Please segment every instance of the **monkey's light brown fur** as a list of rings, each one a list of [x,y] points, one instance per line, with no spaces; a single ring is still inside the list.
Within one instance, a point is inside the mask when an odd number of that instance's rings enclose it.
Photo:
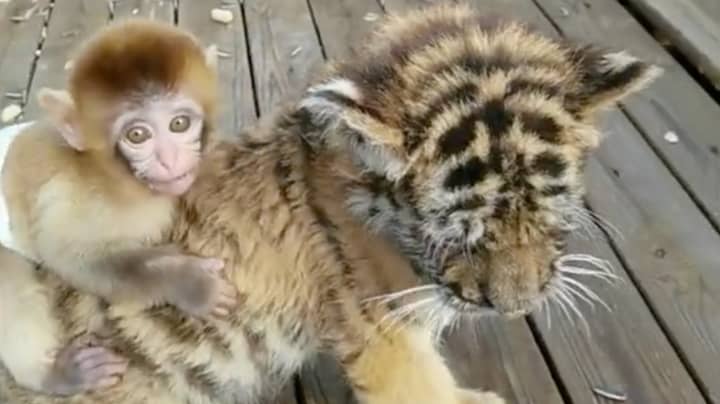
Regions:
[[[217,74],[205,61],[205,55],[202,48],[192,36],[171,26],[140,19],[133,19],[110,25],[99,32],[79,50],[69,78],[69,90],[76,103],[79,114],[102,127],[108,114],[118,112],[107,110],[121,101],[142,101],[145,95],[164,92],[184,92],[200,104],[208,116],[207,123],[214,122],[217,94]],[[108,147],[106,138],[93,139],[94,147]]]
[[[209,316],[226,311],[231,304],[234,289],[207,266],[208,260],[181,255],[155,244],[165,241],[175,216],[177,195],[151,191],[150,175],[157,172],[171,176],[197,169],[209,130],[216,96],[215,70],[201,47],[187,32],[161,23],[140,20],[115,23],[94,35],[80,50],[70,78],[69,91],[40,89],[38,99],[48,118],[24,128],[10,144],[2,169],[2,193],[9,209],[11,244],[32,261],[46,264],[46,270],[56,273],[68,284],[113,303],[145,307],[168,302],[196,316]],[[93,368],[80,368],[84,346],[66,356],[64,332],[55,320],[47,294],[35,285],[24,285],[31,264],[0,248],[0,276],[7,287],[0,296],[0,358],[20,384],[52,394],[67,394],[95,387],[94,382],[110,383],[116,371],[101,365],[120,360],[106,352],[105,360],[96,354]],[[164,142],[146,142],[148,153],[137,144],[121,149],[118,145],[128,141],[122,118],[131,115],[133,124],[153,122],[155,139],[162,134]],[[169,130],[169,117],[176,113],[180,105],[192,129],[177,133]],[[153,163],[161,151],[170,156],[159,171]]]
[[[568,211],[582,196],[580,166],[600,136],[589,121],[596,109],[636,90],[655,74],[651,67],[627,55],[606,53],[550,40],[510,22],[489,25],[466,7],[446,6],[397,17],[383,24],[362,56],[337,66],[307,92],[301,103],[282,112],[269,127],[249,133],[238,144],[222,143],[211,151],[197,184],[185,199],[172,238],[194,252],[226,259],[229,272],[243,296],[241,308],[228,323],[190,321],[167,307],[139,313],[112,307],[105,311],[116,327],[115,345],[135,360],[123,384],[112,390],[68,401],[74,403],[101,401],[117,403],[168,402],[210,403],[253,402],[257,397],[283,382],[314,352],[326,350],[338,357],[361,403],[494,404],[503,402],[496,395],[459,389],[433,346],[432,332],[463,312],[499,311],[508,315],[527,310],[542,299],[546,282],[564,275],[551,264],[561,253],[562,233],[568,230]],[[83,330],[83,319],[98,310],[96,300],[68,289],[52,288],[68,334]],[[369,297],[422,284],[433,285],[397,299],[364,300]],[[397,317],[408,304],[416,304],[416,310]],[[368,232],[368,227],[388,237],[394,244]],[[23,397],[21,402],[42,403],[44,399]]]

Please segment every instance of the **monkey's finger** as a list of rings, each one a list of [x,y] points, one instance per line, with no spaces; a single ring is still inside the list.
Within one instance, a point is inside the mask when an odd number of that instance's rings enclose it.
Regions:
[[[122,379],[118,376],[109,376],[111,377],[106,377],[96,382],[89,386],[88,390],[99,390],[109,388],[118,384]]]
[[[92,363],[122,363],[128,361],[124,358],[115,354],[102,347],[94,347],[92,348],[85,349],[77,353],[74,357],[75,362],[86,368],[93,367]]]
[[[101,371],[111,372],[107,374],[124,373],[129,364],[128,361],[121,358],[107,356],[105,357],[95,357],[89,358],[79,364],[79,368],[84,371],[95,372],[103,372]]]
[[[95,381],[112,376],[121,376],[125,374],[128,367],[128,363],[105,363],[90,369],[85,370],[89,376],[89,379],[95,380]]]
[[[72,353],[73,358],[76,362],[80,362],[94,356],[101,355],[109,354],[109,351],[103,347],[98,346],[94,347],[81,348],[77,350]]]
[[[228,308],[232,308],[236,306],[237,302],[237,298],[235,294],[229,294],[221,293],[221,294],[218,300],[218,305],[222,307]]]
[[[221,318],[225,318],[225,317],[229,316],[230,312],[228,309],[220,306],[216,306],[212,312],[213,316]]]

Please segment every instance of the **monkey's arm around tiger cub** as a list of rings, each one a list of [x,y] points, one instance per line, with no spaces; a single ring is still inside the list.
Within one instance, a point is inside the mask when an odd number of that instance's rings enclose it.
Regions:
[[[68,91],[41,89],[37,99],[46,117],[40,122],[2,130],[2,212],[0,234],[3,245],[54,272],[76,288],[97,295],[109,303],[142,308],[169,302],[188,314],[200,317],[227,316],[235,301],[235,289],[221,276],[223,261],[184,254],[173,245],[160,245],[174,220],[177,198],[191,186],[211,131],[216,98],[215,56],[212,48],[206,53],[191,35],[169,25],[141,20],[115,23],[94,35],[80,50],[69,78]],[[52,394],[67,394],[110,385],[123,370],[124,361],[101,347],[72,344],[59,349],[59,330],[47,311],[47,297],[23,283],[33,276],[30,265],[6,249],[0,249],[1,273],[6,290],[0,298],[0,313],[4,330],[0,335],[0,358],[22,385]]]

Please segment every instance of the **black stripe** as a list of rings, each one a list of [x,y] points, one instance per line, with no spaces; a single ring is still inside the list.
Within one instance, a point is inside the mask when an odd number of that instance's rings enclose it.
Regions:
[[[452,170],[446,178],[443,185],[447,190],[454,190],[460,188],[470,187],[483,180],[488,172],[486,165],[479,157],[475,156],[468,160],[467,162]]]
[[[227,357],[231,357],[232,353],[230,346],[230,342],[225,340],[218,328],[205,321],[198,321],[181,314],[179,310],[172,306],[163,306],[152,308],[147,310],[147,314],[158,327],[164,327],[168,337],[174,339],[177,344],[195,347],[200,341],[206,341],[211,344],[214,351]]]
[[[160,383],[169,381],[169,375],[161,370],[160,366],[152,361],[150,357],[143,351],[143,347],[138,345],[138,340],[132,337],[128,337],[120,326],[121,318],[115,318],[105,317],[104,327],[112,330],[111,348],[131,363],[133,368],[138,368],[145,372],[158,378]]]
[[[444,159],[453,156],[462,152],[473,142],[476,136],[476,125],[478,120],[482,119],[483,115],[483,110],[479,110],[467,116],[462,117],[458,123],[443,134],[439,139],[438,148],[439,157]]]
[[[444,19],[434,19],[432,24],[423,25],[421,29],[417,29],[395,38],[391,38],[376,36],[369,39],[374,41],[384,40],[388,46],[376,47],[369,52],[359,52],[366,55],[362,63],[356,64],[345,63],[340,69],[341,74],[359,83],[373,87],[372,92],[384,89],[397,78],[399,70],[401,70],[413,55],[432,47],[436,47],[438,40],[450,37],[456,37],[464,31],[465,27],[456,21]]]
[[[312,93],[312,97],[317,97],[322,98],[334,104],[336,104],[346,108],[352,109],[368,115],[377,120],[383,122],[381,115],[375,110],[365,105],[359,104],[354,100],[344,95],[334,91],[328,90],[320,90]]]
[[[511,111],[506,109],[503,100],[499,99],[491,99],[486,102],[482,111],[483,113],[482,120],[487,128],[491,138],[498,138],[506,133],[506,132],[512,124],[514,119],[514,113]]]
[[[290,189],[296,182],[292,175],[292,171],[291,162],[280,158],[276,163],[274,167],[273,173],[275,177],[281,199],[286,203],[290,203],[292,199]]]
[[[530,132],[536,135],[543,140],[550,143],[557,144],[561,142],[561,128],[555,120],[554,118],[534,112],[523,112],[518,115],[524,131]]]
[[[209,369],[204,365],[194,365],[196,366],[187,367],[185,371],[185,379],[187,384],[207,397],[211,398],[216,396],[219,392],[221,387],[219,382],[213,377]]]
[[[457,202],[447,209],[448,214],[459,211],[465,211],[477,209],[482,207],[486,205],[486,201],[483,197],[478,195],[475,195],[470,198]]]
[[[524,195],[524,202],[526,207],[530,212],[534,212],[538,210],[539,206],[535,198],[534,194],[530,193],[528,193]]]
[[[557,96],[560,92],[560,88],[554,84],[522,78],[515,78],[508,83],[505,94],[506,98],[510,97],[519,93],[537,93],[552,97]]]
[[[630,83],[638,79],[647,69],[647,65],[639,61],[631,64],[631,65],[623,67],[621,71],[614,70],[603,75],[604,76],[602,80],[596,84],[595,92],[606,92],[611,91],[625,87]]]
[[[577,104],[584,105],[591,101],[593,97],[602,97],[604,93],[621,89],[638,78],[647,71],[648,65],[640,61],[637,61],[623,67],[619,70],[615,69],[607,70],[606,57],[607,52],[603,49],[591,46],[586,46],[578,49],[572,49],[569,54],[570,58],[580,67],[582,86],[580,93],[575,95],[576,99],[572,100],[578,108]]]
[[[554,178],[560,177],[564,172],[567,166],[567,164],[560,155],[549,151],[544,151],[535,157],[532,163],[531,169],[537,171]]]
[[[475,83],[464,83],[458,87],[453,88],[436,100],[431,100],[432,104],[428,110],[420,117],[412,117],[408,118],[411,129],[406,135],[404,141],[405,149],[410,153],[414,151],[422,142],[426,137],[425,135],[435,119],[450,106],[459,104],[472,102],[477,100],[478,88]]]
[[[497,200],[495,204],[495,209],[492,216],[496,218],[502,218],[508,214],[510,210],[510,202],[508,198],[502,197]]]
[[[480,75],[488,75],[498,71],[507,71],[518,65],[512,61],[512,55],[508,54],[505,50],[498,49],[497,53],[490,55],[480,55],[476,53],[462,53],[457,59],[452,61],[452,65],[457,65],[467,71]],[[450,65],[446,66],[451,68],[455,66]]]
[[[551,186],[546,186],[542,189],[541,193],[545,196],[556,196],[558,195],[567,193],[569,189],[567,186],[563,185],[549,185]]]
[[[557,66],[555,61],[540,58],[525,60],[521,59],[523,55],[518,55],[520,60],[516,62],[512,60],[512,56],[504,50],[492,55],[479,55],[476,50],[466,50],[450,59],[445,61],[434,69],[428,69],[423,76],[418,78],[417,93],[421,95],[431,89],[438,77],[449,76],[456,77],[458,69],[478,77],[473,81],[480,81],[482,77],[498,71],[508,71],[520,66],[538,67],[551,69]],[[520,78],[510,80],[504,97],[533,88],[549,95],[555,95],[560,93],[560,88],[549,83],[535,82]]]

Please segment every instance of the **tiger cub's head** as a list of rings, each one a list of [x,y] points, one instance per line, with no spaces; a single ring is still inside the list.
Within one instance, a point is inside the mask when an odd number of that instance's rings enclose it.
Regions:
[[[440,6],[385,20],[353,59],[334,65],[327,76],[309,89],[300,104],[324,130],[311,141],[349,151],[367,181],[349,195],[350,208],[369,224],[391,237],[410,258],[424,279],[439,286],[444,302],[459,310],[475,312],[490,309],[508,315],[524,314],[543,300],[572,270],[561,265],[569,256],[564,251],[566,236],[577,227],[583,208],[583,165],[601,138],[592,121],[597,111],[642,88],[661,71],[624,52],[613,52],[549,38],[515,22],[489,21],[463,6]]]

